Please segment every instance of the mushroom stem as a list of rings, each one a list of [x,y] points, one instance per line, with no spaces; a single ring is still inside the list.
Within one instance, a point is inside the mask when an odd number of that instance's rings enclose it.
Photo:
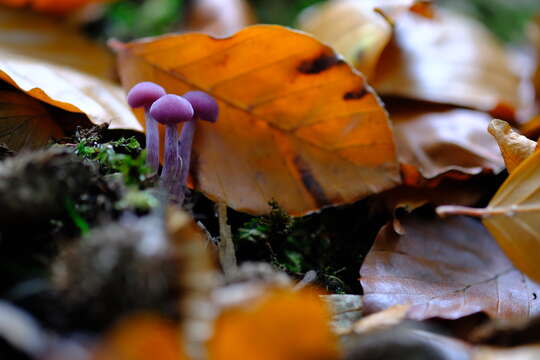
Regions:
[[[159,168],[159,141],[158,122],[150,115],[149,111],[150,107],[149,106],[145,108],[146,135],[147,163],[152,172],[157,173]]]
[[[184,125],[182,129],[178,146],[179,148],[179,154],[182,164],[179,176],[175,184],[175,188],[173,191],[180,205],[183,204],[185,197],[187,179],[189,174],[191,155],[193,141],[197,125],[197,118],[196,116],[191,120],[187,121]]]
[[[165,156],[161,179],[162,186],[174,196],[172,192],[173,188],[172,188],[179,176],[181,167],[181,161],[178,152],[178,133],[176,124],[171,124],[166,126],[165,143]]]

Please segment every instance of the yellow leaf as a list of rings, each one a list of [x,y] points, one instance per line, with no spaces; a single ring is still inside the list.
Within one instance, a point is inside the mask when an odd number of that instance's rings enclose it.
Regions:
[[[27,12],[2,8],[0,14],[0,78],[15,86],[35,98],[67,111],[83,113],[95,124],[110,123],[111,128],[120,128],[142,130],[127,104],[122,89],[107,79],[107,75],[111,69],[111,59],[106,50],[90,42],[77,33],[76,29],[64,24],[59,24],[60,20],[55,20]]]
[[[538,254],[540,254],[540,152],[536,152],[518,166],[504,183],[495,195],[484,212],[483,222],[498,242],[501,247],[517,268],[536,281],[540,281],[540,268],[538,264]]]
[[[123,84],[126,89],[141,81],[153,81],[163,86],[170,93],[182,94],[189,90],[202,90],[214,96],[219,104],[220,116],[216,124],[200,122],[195,138],[191,174],[193,186],[213,199],[221,201],[238,210],[258,214],[269,211],[268,202],[274,198],[289,214],[300,215],[326,206],[351,202],[393,186],[399,181],[393,140],[386,113],[378,99],[361,75],[344,63],[331,49],[306,34],[281,27],[261,25],[250,27],[229,38],[217,39],[201,34],[172,35],[115,46],[119,57],[119,69]]]
[[[257,301],[224,311],[218,318],[215,325],[215,334],[209,343],[210,360],[250,359],[265,360],[324,360],[339,359],[339,354],[337,340],[332,334],[329,327],[330,315],[329,311],[323,302],[313,290],[306,290],[295,292],[284,290],[276,290]]]
[[[517,166],[532,154],[536,150],[537,143],[521,135],[512,129],[508,123],[504,121],[496,119],[493,119],[490,123],[488,129],[489,133],[495,138],[498,144],[505,162],[507,169],[509,173],[513,172]]]
[[[59,138],[63,137],[63,133],[58,124],[53,121],[49,112],[42,103],[23,93],[18,91],[14,91],[0,90],[0,143],[5,144],[9,149],[17,151],[26,148],[37,148],[46,144],[53,138]]]

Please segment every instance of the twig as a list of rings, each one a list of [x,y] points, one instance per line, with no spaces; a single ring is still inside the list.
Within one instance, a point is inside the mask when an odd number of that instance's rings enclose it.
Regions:
[[[227,208],[226,204],[222,202],[217,202],[217,209],[219,221],[220,239],[218,246],[218,251],[220,263],[226,277],[238,271],[237,260],[236,260],[234,244],[230,227],[227,223]]]

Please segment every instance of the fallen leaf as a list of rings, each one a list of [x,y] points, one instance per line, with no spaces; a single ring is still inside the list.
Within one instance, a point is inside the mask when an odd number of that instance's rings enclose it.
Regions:
[[[447,319],[456,319],[478,312],[484,312],[492,318],[507,319],[527,319],[540,313],[540,303],[533,295],[540,292],[540,286],[515,269],[480,222],[466,217],[452,217],[444,219],[431,219],[412,214],[399,219],[406,233],[400,236],[393,231],[391,224],[386,225],[379,233],[361,268],[361,283],[364,289],[364,303],[366,313],[373,313],[398,304],[408,304],[412,305],[408,314],[410,318],[419,320],[437,317]]]
[[[249,4],[244,0],[196,0],[189,5],[189,10],[187,14],[186,27],[189,31],[196,31],[205,33],[214,36],[229,36],[245,27],[256,23],[255,15]]]
[[[493,119],[490,123],[488,129],[489,133],[495,138],[498,144],[505,162],[506,167],[509,173],[513,172],[517,166],[527,158],[534,153],[537,143],[521,135],[512,129],[510,125],[506,122],[498,119]]]
[[[96,351],[90,360],[148,360],[150,355],[152,359],[161,360],[179,360],[188,359],[181,347],[180,334],[177,328],[171,323],[167,321],[151,315],[139,315],[130,317],[123,321],[110,331]]]
[[[380,95],[389,95],[455,105],[491,112],[498,117],[512,118],[521,105],[521,101],[518,95],[519,79],[511,70],[506,53],[489,32],[478,23],[471,19],[442,9],[436,9],[431,19],[410,11],[401,13],[394,19],[395,23],[393,40],[381,55],[372,83]]]
[[[118,53],[121,78],[126,90],[141,80],[154,81],[165,87],[168,92],[180,94],[195,89],[210,93],[219,103],[220,117],[216,124],[200,123],[194,143],[191,184],[212,199],[224,202],[236,210],[257,214],[269,212],[268,202],[274,198],[284,210],[294,215],[300,215],[326,206],[351,202],[400,183],[391,130],[383,107],[362,76],[341,60],[331,49],[306,34],[281,27],[261,25],[250,27],[229,38],[217,39],[201,34],[174,35],[124,44],[113,44]]]
[[[55,138],[58,139],[63,137],[63,132],[57,123],[54,122],[49,112],[43,104],[31,97],[19,91],[0,90],[0,143],[4,144],[10,149],[16,151],[23,149],[34,149],[45,145]]]
[[[529,346],[525,346],[514,348],[507,349],[499,348],[481,347],[474,350],[471,360],[535,360],[540,358],[540,346],[536,345]]]
[[[539,219],[540,209],[540,152],[536,152],[518,166],[500,188],[490,202],[487,208],[478,210],[484,215],[483,222],[497,241],[506,254],[512,261],[516,267],[536,281],[540,281],[540,269],[537,255],[540,251],[540,223]]]
[[[406,318],[407,314],[410,309],[411,305],[395,305],[393,306],[381,311],[367,316],[361,319],[354,324],[353,329],[355,333],[360,334],[376,331],[378,331],[398,325],[402,321]]]
[[[338,335],[350,332],[353,324],[362,317],[362,301],[360,295],[344,294],[333,294],[329,295],[321,295],[321,297],[330,307],[332,314],[331,326],[333,331]]]
[[[252,302],[223,311],[215,322],[215,334],[209,343],[209,358],[213,360],[230,359],[289,360],[303,359],[308,360],[328,360],[340,358],[337,340],[333,335],[328,324],[330,317],[329,310],[314,290],[304,290],[297,292],[292,292],[288,290],[275,290]]]
[[[127,104],[123,90],[107,79],[112,63],[112,59],[105,49],[88,41],[74,28],[57,20],[28,12],[2,8],[0,12],[0,79],[8,82],[35,98],[64,110],[86,114],[94,124],[110,123],[110,128],[122,128],[142,131],[142,127],[137,121]]]
[[[444,174],[448,177],[454,178],[464,175],[475,175],[485,172],[497,173],[504,169],[504,163],[496,142],[486,130],[491,118],[487,114],[471,110],[458,109],[451,107],[409,103],[392,105],[391,101],[388,108],[394,125],[394,131],[399,161],[402,165],[402,170],[405,184],[415,185],[421,183],[423,179],[433,179]],[[417,170],[421,174],[421,179],[416,176]],[[463,180],[468,176],[461,176]]]
[[[78,9],[90,3],[110,1],[111,0],[0,0],[0,5],[6,5],[12,7],[27,7],[33,9],[31,10],[56,14],[64,14]]]
[[[506,52],[487,30],[473,20],[420,2],[400,0],[373,1],[333,0],[307,12],[301,18],[300,27],[336,48],[350,62],[367,73],[376,90],[380,94],[468,107],[483,111],[491,111],[495,114],[511,118],[521,105],[518,95],[519,78],[511,71]]]
[[[331,45],[349,62],[369,78],[372,76],[382,52],[389,42],[392,36],[392,24],[379,12],[374,11],[376,7],[390,2],[368,0],[364,1],[348,0],[329,1],[310,8],[300,16],[299,25],[300,29],[312,34],[322,41]]]

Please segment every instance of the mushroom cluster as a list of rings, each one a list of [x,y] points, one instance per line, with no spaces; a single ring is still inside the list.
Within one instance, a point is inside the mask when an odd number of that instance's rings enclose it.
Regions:
[[[205,120],[213,123],[217,121],[218,113],[218,104],[210,95],[200,91],[189,91],[182,96],[171,94],[167,94],[161,86],[151,82],[142,82],[135,85],[128,93],[128,102],[131,107],[136,108],[143,107],[145,111],[146,131],[147,162],[152,171],[157,173],[159,168],[159,141],[158,122],[166,127],[165,139],[164,160],[159,184],[170,194],[172,200],[182,204],[185,196],[185,187],[189,171],[192,146],[198,120]],[[182,122],[184,123],[179,140],[177,125]]]

